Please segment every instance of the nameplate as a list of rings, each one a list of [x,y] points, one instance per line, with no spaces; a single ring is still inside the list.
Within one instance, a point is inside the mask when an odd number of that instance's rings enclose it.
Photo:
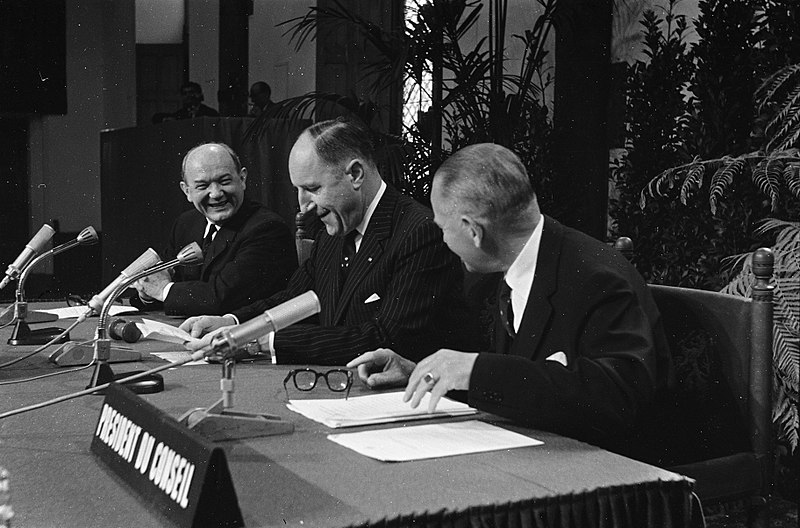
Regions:
[[[236,527],[244,525],[224,451],[189,429],[127,389],[112,383],[107,390],[91,445],[91,451],[147,504],[151,504],[179,526],[192,527]]]

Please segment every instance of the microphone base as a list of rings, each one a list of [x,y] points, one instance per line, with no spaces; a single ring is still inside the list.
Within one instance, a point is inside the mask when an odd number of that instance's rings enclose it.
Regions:
[[[26,314],[25,321],[30,324],[33,324],[58,321],[59,317],[57,315],[39,311],[28,311]],[[16,303],[12,303],[0,312],[0,326],[4,326],[12,323],[15,319],[15,307]]]
[[[211,441],[225,441],[293,433],[294,425],[290,422],[283,421],[279,416],[240,412],[224,408],[222,399],[207,409],[203,408],[192,409],[183,414],[178,421]]]
[[[150,394],[164,391],[164,384],[163,377],[158,374],[151,374],[141,378],[127,382],[123,382],[122,385],[136,394]],[[95,367],[92,377],[86,389],[88,389],[109,383],[115,383],[119,380],[144,371],[119,373],[121,374],[115,374],[108,363],[103,361],[98,363]],[[105,395],[105,388],[92,393],[96,395]]]
[[[59,366],[75,366],[88,365],[94,357],[94,348],[92,344],[68,343],[52,352],[49,357],[49,361]],[[143,355],[140,352],[133,350],[112,347],[110,351],[110,357],[105,361],[108,363],[114,363],[140,361]]]
[[[63,333],[65,329],[58,327],[52,327],[38,328],[33,330],[28,326],[27,321],[17,320],[12,334],[7,343],[14,346],[42,345],[49,342]],[[53,342],[53,344],[64,343],[70,340],[69,334],[66,333]]]

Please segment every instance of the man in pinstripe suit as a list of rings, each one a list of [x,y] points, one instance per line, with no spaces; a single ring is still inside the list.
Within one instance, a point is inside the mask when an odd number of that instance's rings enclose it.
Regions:
[[[190,318],[180,327],[199,337],[227,325],[241,323],[308,290],[314,290],[320,299],[321,311],[317,319],[294,325],[260,339],[261,352],[270,355],[274,363],[343,364],[366,351],[389,345],[408,359],[419,360],[443,346],[472,346],[470,330],[475,328],[461,294],[463,276],[459,259],[445,246],[440,229],[434,224],[431,211],[387,185],[382,179],[375,164],[369,129],[359,122],[340,118],[315,124],[301,134],[290,153],[289,171],[302,211],[315,213],[326,227],[317,237],[310,257],[294,274],[285,290],[221,317],[206,316]],[[354,245],[355,254],[348,255],[347,244]],[[195,348],[206,345],[207,338],[195,344]]]

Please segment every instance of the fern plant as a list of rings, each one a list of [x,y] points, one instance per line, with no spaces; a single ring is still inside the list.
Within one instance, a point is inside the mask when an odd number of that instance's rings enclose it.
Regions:
[[[775,235],[773,250],[775,255],[774,338],[773,349],[776,380],[776,399],[772,414],[780,437],[796,450],[798,443],[798,390],[800,386],[800,294],[800,220],[800,63],[782,68],[764,81],[754,94],[759,126],[754,136],[763,145],[759,150],[736,156],[727,155],[716,159],[694,161],[663,171],[651,180],[640,195],[640,205],[644,206],[649,197],[666,197],[677,191],[681,202],[687,204],[706,192],[711,213],[717,216],[725,199],[729,199],[738,190],[735,184],[744,180],[767,203],[773,215],[785,217],[764,219],[754,233],[758,236]],[[748,295],[752,276],[750,269],[752,254],[732,257],[736,263],[744,262],[742,271],[722,291],[737,295]]]

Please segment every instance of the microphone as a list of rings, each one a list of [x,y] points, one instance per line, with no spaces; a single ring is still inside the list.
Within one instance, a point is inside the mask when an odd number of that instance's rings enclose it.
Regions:
[[[97,387],[120,377],[114,374],[109,364],[111,357],[111,348],[108,336],[107,320],[111,306],[116,298],[131,284],[140,279],[151,274],[170,269],[178,265],[193,265],[203,262],[202,250],[195,241],[181,249],[175,259],[167,262],[159,262],[152,266],[121,280],[116,287],[112,289],[105,300],[99,313],[99,319],[95,335],[93,363],[95,363],[95,369],[89,384],[87,388]],[[163,379],[159,376],[151,377],[127,385],[134,393],[157,392],[163,390]]]
[[[39,253],[55,234],[55,230],[48,224],[44,224],[28,243],[14,262],[9,265],[5,273],[6,275],[0,283],[0,289],[4,288],[9,282],[17,278],[27,266],[34,257]]]
[[[137,342],[141,339],[142,334],[135,322],[129,322],[124,319],[118,318],[111,322],[109,329],[109,334],[112,339],[118,340],[122,340],[128,343],[133,343]]]
[[[94,228],[90,226],[83,229],[76,238],[53,248],[37,256],[28,262],[20,276],[16,291],[15,314],[16,322],[14,330],[7,344],[14,345],[35,345],[46,344],[53,339],[68,340],[68,336],[64,334],[58,337],[64,330],[57,327],[39,328],[31,331],[26,322],[37,322],[34,316],[39,314],[35,312],[28,312],[27,305],[24,298],[24,285],[28,277],[37,264],[46,258],[63,252],[79,245],[92,245],[97,243],[98,237]]]
[[[298,296],[268,310],[261,315],[249,321],[222,331],[212,340],[212,349],[215,354],[230,354],[241,348],[246,344],[259,338],[271,332],[276,331],[291,325],[319,312],[321,308],[319,300],[316,294],[312,289]]]
[[[105,302],[111,294],[118,286],[131,277],[157,264],[161,259],[157,252],[153,248],[149,248],[144,252],[138,258],[122,271],[119,276],[104,289],[89,301],[88,306],[95,312],[100,313]]]

